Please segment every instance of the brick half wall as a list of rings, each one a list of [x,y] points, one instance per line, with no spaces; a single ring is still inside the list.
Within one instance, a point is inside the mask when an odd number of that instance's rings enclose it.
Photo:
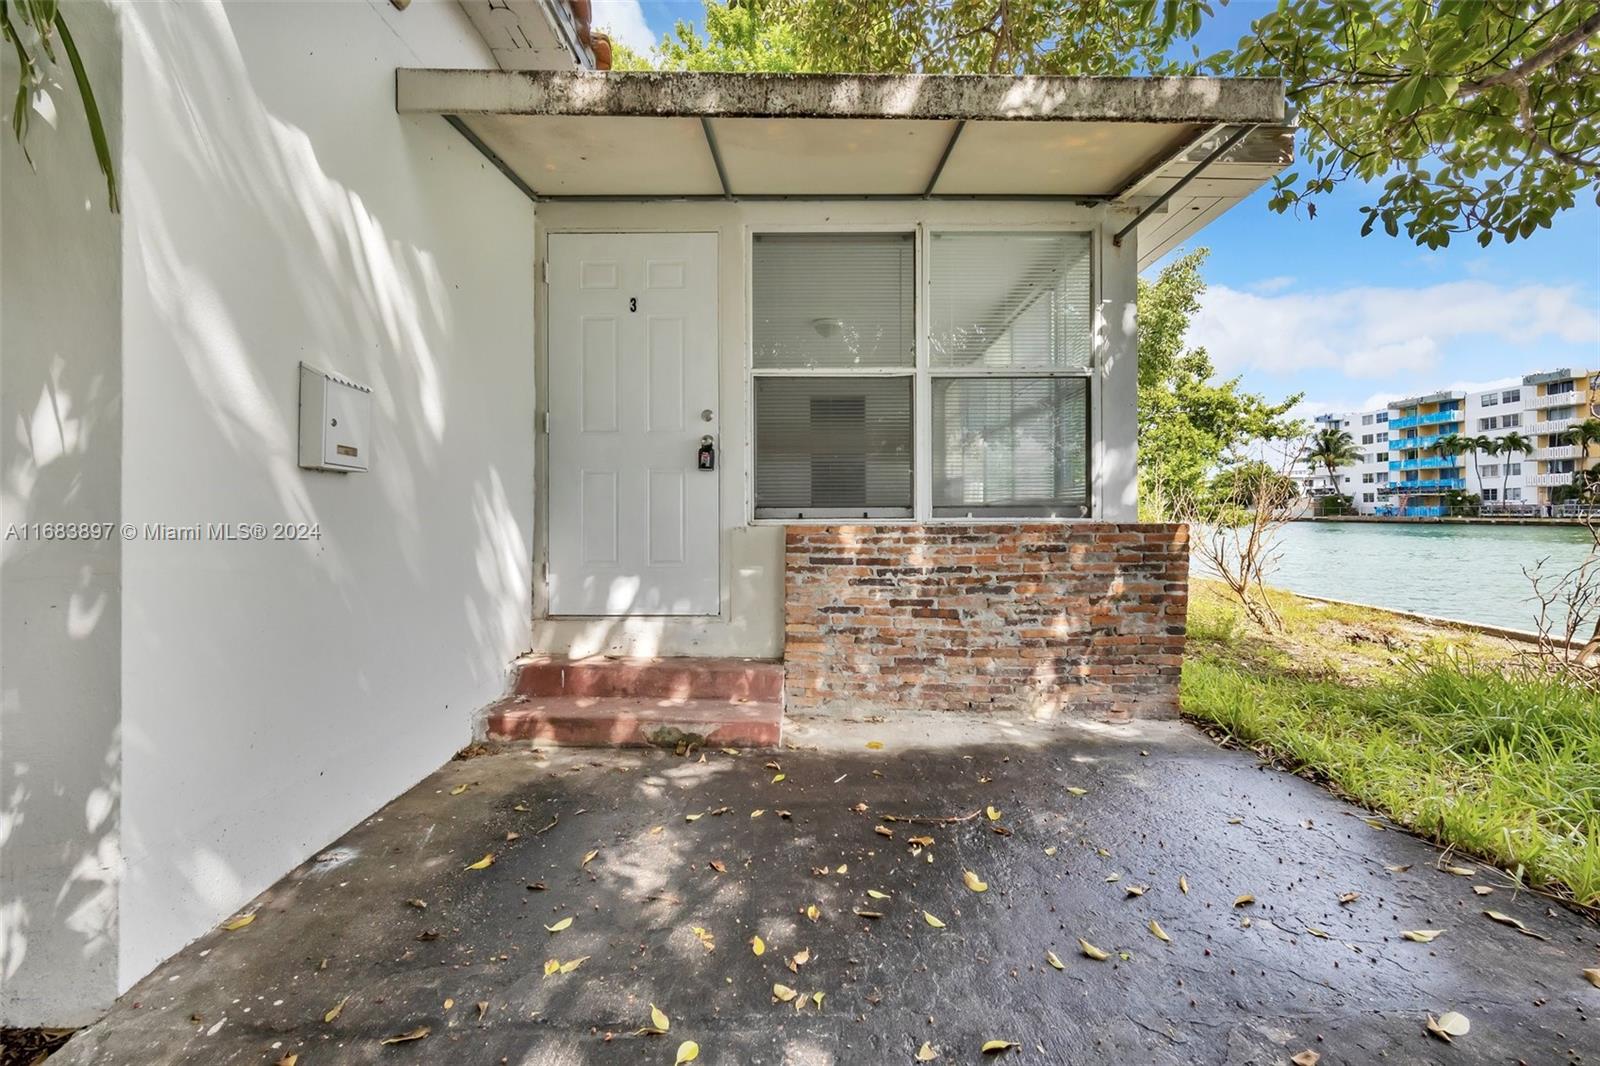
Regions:
[[[901,709],[1022,711],[1037,715],[1071,714],[1113,719],[1176,715],[1187,606],[1188,530],[1177,524],[1094,523],[918,525],[790,525],[786,537],[786,701],[789,712],[829,710],[876,713]]]

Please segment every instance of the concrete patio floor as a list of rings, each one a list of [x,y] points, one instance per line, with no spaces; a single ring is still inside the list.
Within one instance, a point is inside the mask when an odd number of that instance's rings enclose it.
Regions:
[[[1366,815],[1300,778],[1260,767],[1249,753],[1221,750],[1183,723],[1050,726],[945,717],[891,722],[792,721],[785,752],[680,756],[652,751],[520,750],[451,762],[257,899],[250,925],[205,936],[130,990],[106,1019],[76,1037],[51,1065],[99,1063],[343,1063],[671,1063],[681,1040],[697,1041],[702,1064],[909,1064],[925,1041],[947,1062],[979,1062],[985,1040],[1018,1041],[999,1061],[1145,1063],[1284,1063],[1309,1048],[1331,1063],[1575,1063],[1600,1060],[1600,992],[1580,972],[1600,963],[1600,934],[1585,918],[1511,887],[1505,875],[1365,821]],[[1471,1032],[1448,1045],[1424,1033],[1426,1015],[1455,1010],[1471,1019]],[[1485,918],[1486,907],[1520,919],[1541,940]],[[670,1017],[670,1033],[648,1036],[653,1003]],[[1444,930],[1431,944],[1403,940],[1402,930]],[[425,1026],[427,1037],[393,1045],[381,1041]],[[1111,954],[1105,962],[1084,956],[1079,937]],[[775,982],[799,992],[791,1003],[774,1000]],[[962,871],[973,870],[989,889],[971,892]],[[881,821],[884,815],[963,822]],[[570,966],[546,977],[547,959]]]

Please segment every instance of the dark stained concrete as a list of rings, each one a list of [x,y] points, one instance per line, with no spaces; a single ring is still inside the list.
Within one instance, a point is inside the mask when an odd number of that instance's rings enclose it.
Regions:
[[[1575,1063],[1600,1061],[1600,993],[1580,973],[1600,963],[1600,934],[1586,919],[1510,887],[1507,877],[1472,861],[1473,877],[1444,873],[1438,850],[1401,832],[1371,828],[1357,811],[1304,780],[1269,770],[1177,723],[1045,728],[947,718],[886,723],[792,723],[789,752],[680,758],[663,752],[519,751],[451,763],[263,895],[249,927],[207,935],[136,986],[104,1021],[79,1036],[51,1063],[270,1063],[293,1051],[301,1066],[341,1063],[671,1063],[680,1039],[699,1042],[702,1064],[907,1064],[925,1040],[948,1062],[978,1062],[985,1039],[1013,1039],[1023,1046],[1000,1057],[1039,1063],[1281,1063],[1309,1048],[1329,1063]],[[875,833],[879,815],[963,816],[992,804],[1001,814],[945,825],[888,823],[893,839]],[[1423,1033],[1426,1014],[1464,1012],[1473,1030],[1448,1046]],[[821,1009],[773,1002],[773,982],[826,995]],[[1542,941],[1485,919],[1486,906],[1520,918]],[[670,1035],[644,1036],[651,1002],[671,1016]],[[589,957],[573,973],[543,976],[545,960]],[[389,1047],[379,1039],[427,1024],[427,1039]],[[1444,929],[1431,945],[1401,940],[1405,929]],[[1080,955],[1079,936],[1114,954],[1104,963]],[[989,883],[982,895],[963,886],[964,867]],[[914,857],[907,838],[922,834],[935,842]],[[805,948],[811,958],[794,974],[784,961]],[[490,851],[497,861],[482,872],[463,869]],[[541,927],[568,915],[574,924],[556,935]],[[1150,934],[1151,918],[1172,937],[1168,945]],[[757,932],[767,945],[758,959],[747,941]],[[322,1015],[349,996],[333,1023]]]

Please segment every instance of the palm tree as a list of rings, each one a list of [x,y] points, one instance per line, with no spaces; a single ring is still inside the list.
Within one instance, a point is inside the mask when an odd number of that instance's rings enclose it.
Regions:
[[[1496,454],[1497,446],[1495,439],[1485,435],[1475,437],[1461,438],[1462,452],[1470,452],[1473,464],[1475,477],[1481,488],[1482,482],[1479,461],[1480,453]]]
[[[1582,499],[1591,500],[1600,488],[1600,464],[1588,471],[1584,469],[1588,456],[1588,449],[1593,444],[1600,443],[1600,418],[1590,417],[1569,429],[1561,436],[1580,450],[1575,462],[1572,483]]]
[[[1503,507],[1507,502],[1506,494],[1509,477],[1509,458],[1514,452],[1525,456],[1534,450],[1533,441],[1514,431],[1500,438],[1495,452],[1507,460],[1503,464],[1502,490],[1500,496],[1500,501]]]
[[[1320,464],[1327,470],[1331,487],[1338,493],[1337,467],[1351,465],[1360,461],[1360,454],[1350,433],[1340,429],[1329,427],[1317,432],[1305,454],[1306,461]]]

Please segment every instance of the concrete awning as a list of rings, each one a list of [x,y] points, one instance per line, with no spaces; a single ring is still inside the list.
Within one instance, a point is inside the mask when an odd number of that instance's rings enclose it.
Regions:
[[[821,198],[1036,199],[1121,203],[1133,211],[1155,207],[1137,226],[1141,263],[1148,263],[1259,187],[1291,160],[1292,142],[1282,83],[1274,79],[1033,77],[914,75],[811,75],[667,72],[507,71],[402,69],[397,72],[397,110],[444,115],[534,199],[727,199]]]

